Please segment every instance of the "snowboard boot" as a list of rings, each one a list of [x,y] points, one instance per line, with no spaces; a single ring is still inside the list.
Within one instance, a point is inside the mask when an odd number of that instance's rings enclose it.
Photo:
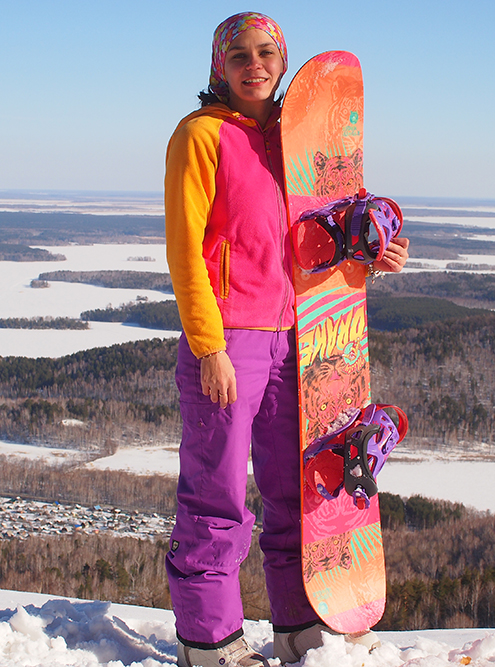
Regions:
[[[323,647],[323,634],[326,633],[334,635],[338,634],[333,631],[327,626],[321,623],[316,623],[310,627],[290,632],[274,632],[274,644],[273,648],[274,658],[278,658],[283,665],[300,661],[301,657],[305,655],[309,649]]]
[[[368,631],[363,633],[354,633],[345,635],[345,640],[351,643],[363,645],[367,648],[370,653],[375,649],[381,647],[381,642],[376,633],[372,631]]]
[[[200,649],[186,646],[180,640],[178,644],[178,667],[269,667],[267,660],[248,645],[245,639],[241,637],[221,648],[211,649]]]
[[[328,626],[318,623],[310,627],[300,630],[287,633],[278,632],[274,632],[274,658],[278,658],[282,665],[298,662],[311,648],[320,648],[323,644],[323,639],[324,633],[338,636],[339,634],[332,630]],[[366,632],[349,634],[344,635],[345,641],[354,644],[364,645],[370,652],[382,645],[376,633],[369,631]]]

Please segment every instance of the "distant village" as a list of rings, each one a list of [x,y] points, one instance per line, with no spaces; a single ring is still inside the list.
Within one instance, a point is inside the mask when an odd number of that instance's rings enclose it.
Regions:
[[[174,518],[162,516],[155,513],[148,514],[135,511],[126,511],[113,507],[85,507],[78,504],[72,505],[56,502],[50,503],[19,498],[0,498],[0,534],[3,539],[13,538],[26,539],[30,536],[69,535],[78,533],[91,534],[107,533],[117,536],[152,540],[169,538],[174,524]]]

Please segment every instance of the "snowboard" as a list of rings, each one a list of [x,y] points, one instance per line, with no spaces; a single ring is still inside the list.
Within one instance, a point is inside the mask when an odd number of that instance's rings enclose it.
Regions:
[[[366,631],[380,620],[385,607],[385,570],[378,500],[378,495],[372,496],[369,509],[358,509],[343,488],[337,498],[329,500],[314,492],[304,477],[304,453],[307,447],[336,426],[350,408],[362,408],[370,404],[370,384],[365,279],[368,268],[355,260],[347,260],[337,266],[315,273],[301,268],[294,256],[294,279],[296,294],[296,329],[298,345],[301,467],[302,566],[306,594],[315,611],[328,626],[339,633],[354,633]],[[281,112],[282,146],[290,227],[294,226],[302,213],[359,191],[363,184],[363,84],[360,63],[352,53],[333,50],[314,57],[301,68],[289,86]],[[312,232],[322,237],[308,249],[299,249],[299,254],[320,252],[324,255],[328,236],[318,228]]]

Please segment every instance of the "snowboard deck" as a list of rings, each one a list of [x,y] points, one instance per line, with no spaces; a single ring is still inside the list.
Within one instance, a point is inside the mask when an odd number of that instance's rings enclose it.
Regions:
[[[383,614],[385,603],[385,569],[377,494],[373,496],[369,509],[358,510],[351,497],[343,489],[335,500],[327,500],[314,493],[304,479],[303,464],[304,450],[317,438],[325,434],[341,413],[351,408],[362,408],[370,403],[370,387],[365,278],[367,267],[354,261],[346,261],[319,274],[302,271],[294,259],[294,278],[296,293],[296,328],[298,344],[301,460],[301,501],[303,578],[308,599],[323,621],[337,632],[350,633],[365,631],[378,622]],[[281,116],[282,143],[290,226],[296,222],[303,211],[314,209],[347,195],[353,195],[363,186],[363,83],[359,61],[352,53],[334,50],[314,57],[299,70],[286,93]]]

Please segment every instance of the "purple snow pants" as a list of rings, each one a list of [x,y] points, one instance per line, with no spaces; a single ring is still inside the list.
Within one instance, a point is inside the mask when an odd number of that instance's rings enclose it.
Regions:
[[[299,459],[296,351],[294,331],[276,332],[228,329],[225,333],[228,353],[236,371],[238,400],[224,410],[201,393],[200,362],[192,355],[184,335],[180,340],[177,373],[177,383],[180,391],[183,432],[180,454],[177,521],[171,537],[171,549],[167,556],[167,569],[178,634],[186,643],[207,645],[218,644],[241,629],[243,617],[238,577],[239,569],[249,550],[254,517],[245,507],[248,456],[251,443],[254,472],[264,503],[263,531],[260,544],[265,556],[264,567],[274,626],[289,628],[317,621],[317,616],[307,601],[302,582],[300,555]]]

